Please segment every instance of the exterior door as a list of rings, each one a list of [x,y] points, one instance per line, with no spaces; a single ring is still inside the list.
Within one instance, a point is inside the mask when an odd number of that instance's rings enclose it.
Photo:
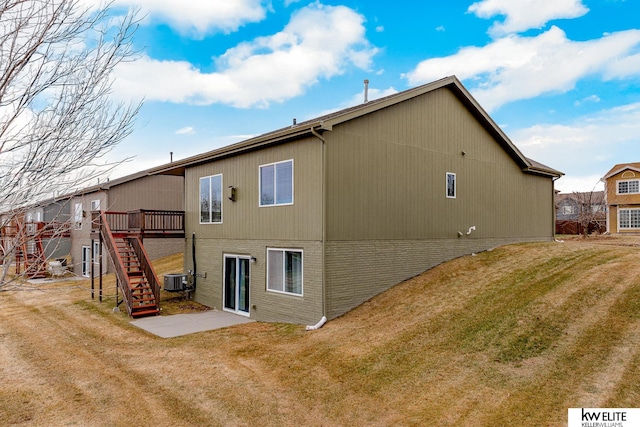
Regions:
[[[231,255],[225,255],[224,260],[224,279],[223,290],[224,310],[247,316],[250,314],[249,295],[250,286],[249,281],[249,270],[250,258],[241,256]]]
[[[88,246],[83,246],[82,249],[82,276],[86,277],[90,277],[91,265],[91,248]]]

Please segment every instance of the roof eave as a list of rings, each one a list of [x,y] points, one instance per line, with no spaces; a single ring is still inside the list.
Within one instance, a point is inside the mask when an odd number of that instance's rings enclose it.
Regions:
[[[619,168],[614,170],[613,170],[603,177],[603,179],[607,179],[620,173],[626,170],[632,170],[640,173],[640,169],[632,166],[623,166]]]

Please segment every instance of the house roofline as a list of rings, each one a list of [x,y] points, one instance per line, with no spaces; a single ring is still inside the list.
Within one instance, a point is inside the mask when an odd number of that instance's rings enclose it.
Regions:
[[[640,173],[640,168],[631,165],[625,164],[621,164],[623,165],[617,165],[608,173],[602,178],[604,179],[608,179],[613,176],[618,174],[626,170],[632,170]]]
[[[331,131],[334,126],[430,92],[443,88],[448,88],[457,97],[521,168],[523,172],[558,178],[565,174],[525,157],[455,76],[450,76],[442,79],[378,99],[280,129],[234,144],[157,167],[149,170],[149,174],[171,174],[182,175],[187,167],[191,167],[217,159],[231,156],[263,147],[311,135],[315,132]]]

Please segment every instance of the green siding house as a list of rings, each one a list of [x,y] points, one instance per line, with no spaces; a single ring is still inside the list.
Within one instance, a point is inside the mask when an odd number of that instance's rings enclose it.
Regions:
[[[307,121],[159,168],[157,172],[185,175],[185,269],[197,269],[195,299],[208,306],[248,316],[256,320],[308,324],[338,317],[379,293],[446,260],[513,242],[553,240],[554,234],[554,180],[563,174],[524,157],[455,77],[448,78]]]

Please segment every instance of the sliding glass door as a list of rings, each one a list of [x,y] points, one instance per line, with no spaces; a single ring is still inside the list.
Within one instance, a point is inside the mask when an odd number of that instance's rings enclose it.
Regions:
[[[248,257],[233,255],[224,255],[224,273],[223,296],[225,310],[248,316],[250,311],[249,300],[249,292],[250,288],[249,283],[249,270],[250,258]]]

